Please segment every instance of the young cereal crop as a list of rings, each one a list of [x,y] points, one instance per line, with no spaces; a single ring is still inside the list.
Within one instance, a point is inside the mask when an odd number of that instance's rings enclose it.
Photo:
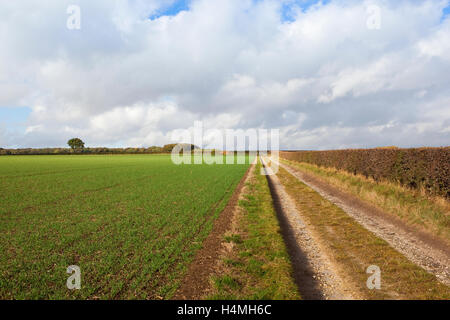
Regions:
[[[215,219],[223,208],[248,167],[248,161],[243,165],[174,165],[168,155],[133,155],[91,156],[9,156],[0,158],[0,299],[131,299],[135,298],[154,299],[170,298],[177,286],[194,254],[211,229]],[[69,265],[78,265],[81,270],[81,290],[69,290],[66,286],[67,275],[66,270]]]

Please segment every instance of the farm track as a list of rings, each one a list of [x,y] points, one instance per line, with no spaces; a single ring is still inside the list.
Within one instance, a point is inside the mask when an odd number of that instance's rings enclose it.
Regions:
[[[283,234],[292,262],[295,280],[299,289],[301,295],[304,300],[334,300],[353,299],[357,298],[357,293],[344,282],[338,274],[335,267],[325,252],[317,236],[311,232],[309,226],[305,223],[293,200],[288,194],[276,175],[267,175],[270,190]],[[261,158],[264,169],[268,173],[265,161]]]
[[[450,285],[450,249],[447,243],[440,239],[406,224],[398,218],[391,215],[361,200],[354,196],[342,191],[335,187],[310,174],[283,163],[277,163],[293,176],[314,190],[327,200],[338,206],[365,228],[387,242],[391,246],[402,254],[411,261],[435,276],[443,284]]]
[[[233,193],[226,206],[222,211],[219,216],[214,222],[213,228],[208,237],[204,240],[202,248],[196,254],[181,282],[180,286],[171,299],[178,300],[188,300],[201,299],[210,285],[209,280],[210,275],[214,272],[217,262],[222,244],[223,236],[226,231],[230,229],[232,221],[241,192],[248,178],[254,169],[255,165],[253,163],[246,172]]]

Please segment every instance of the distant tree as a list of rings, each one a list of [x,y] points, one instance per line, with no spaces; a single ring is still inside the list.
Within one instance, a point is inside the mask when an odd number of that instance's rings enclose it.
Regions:
[[[168,145],[164,145],[162,149],[163,152],[171,152],[173,149],[177,144],[166,144]]]
[[[162,148],[158,146],[152,146],[148,148],[147,148],[146,152],[149,153],[160,153],[162,152]]]
[[[79,150],[83,150],[85,145],[83,141],[81,139],[77,138],[71,138],[67,143],[70,147],[71,148],[75,151]]]
[[[186,151],[188,150],[192,151],[196,149],[199,149],[199,147],[192,144],[184,143],[182,143],[178,144],[168,144],[163,146],[162,151],[165,152],[172,152],[173,148],[178,145],[180,147],[184,150]]]

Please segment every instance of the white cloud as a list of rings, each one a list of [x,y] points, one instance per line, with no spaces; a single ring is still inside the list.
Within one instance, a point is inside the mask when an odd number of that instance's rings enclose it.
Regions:
[[[174,130],[192,127],[195,120],[203,120],[211,126],[238,128],[280,128],[282,133],[281,148],[322,148],[358,147],[396,144],[402,146],[427,145],[443,145],[449,142],[450,106],[450,18],[441,21],[443,8],[448,1],[353,1],[335,0],[326,5],[319,3],[306,10],[294,9],[294,22],[281,21],[281,2],[273,0],[258,1],[244,0],[193,0],[188,11],[152,20],[147,18],[174,1],[114,0],[78,1],[81,9],[81,31],[66,29],[66,7],[74,1],[53,0],[41,1],[23,0],[19,1],[3,1],[0,5],[0,35],[3,43],[0,52],[0,106],[30,106],[33,110],[28,122],[27,132],[22,135],[0,137],[3,144],[25,146],[63,146],[67,137],[74,135],[82,137],[90,145],[146,145],[168,143]],[[367,15],[366,8],[371,3],[381,7],[381,30],[369,30],[366,26]]]

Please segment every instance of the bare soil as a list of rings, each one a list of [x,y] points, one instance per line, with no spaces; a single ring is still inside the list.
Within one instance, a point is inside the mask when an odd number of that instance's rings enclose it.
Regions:
[[[224,233],[231,228],[233,218],[242,190],[249,175],[250,170],[255,166],[252,164],[247,171],[236,188],[227,205],[215,221],[212,231],[204,241],[201,249],[196,254],[195,258],[191,263],[182,281],[180,286],[172,298],[175,300],[195,300],[202,299],[209,288],[210,284],[209,280],[217,265],[222,245]]]

